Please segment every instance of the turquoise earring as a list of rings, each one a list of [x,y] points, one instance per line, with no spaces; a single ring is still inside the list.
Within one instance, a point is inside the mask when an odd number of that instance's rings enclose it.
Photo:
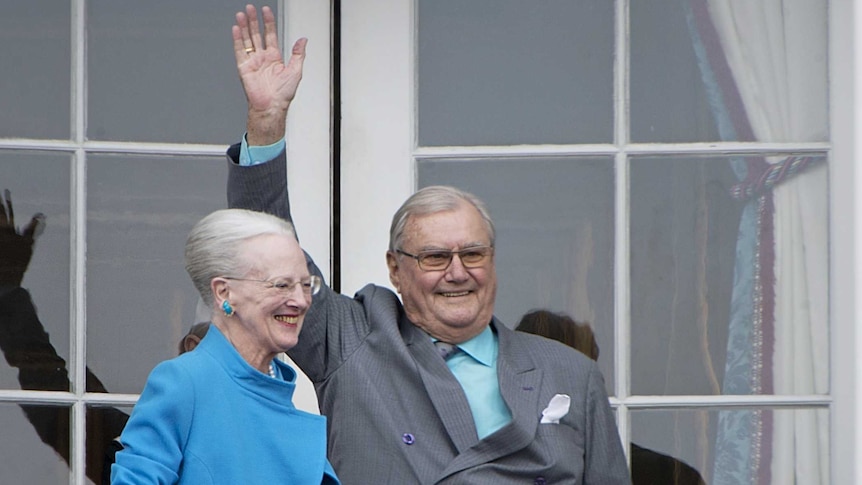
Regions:
[[[235,311],[227,300],[225,300],[222,305],[222,309],[224,313],[227,317],[232,317],[235,313]]]

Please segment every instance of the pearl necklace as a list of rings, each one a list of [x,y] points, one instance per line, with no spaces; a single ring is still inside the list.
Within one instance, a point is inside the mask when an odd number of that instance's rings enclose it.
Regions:
[[[272,378],[277,378],[276,373],[274,367],[272,363],[269,364],[268,375]]]

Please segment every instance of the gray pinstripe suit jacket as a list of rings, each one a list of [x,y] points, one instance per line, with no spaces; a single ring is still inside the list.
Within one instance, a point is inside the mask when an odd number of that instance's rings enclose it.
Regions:
[[[499,339],[498,373],[501,393],[514,418],[510,424],[482,440],[478,440],[473,418],[462,388],[434,349],[431,339],[407,319],[399,300],[392,290],[369,284],[351,298],[323,287],[305,318],[299,344],[288,353],[315,384],[321,412],[328,417],[329,458],[343,484],[522,484],[526,483],[599,484],[631,483],[613,415],[605,392],[603,379],[593,360],[558,342],[511,330],[494,318],[491,324]],[[228,206],[266,211],[290,220],[284,152],[273,161],[251,167],[239,167],[236,145],[229,150]],[[557,424],[539,424],[541,413],[555,393],[571,396],[570,412]],[[310,271],[320,274],[314,262],[308,257]]]

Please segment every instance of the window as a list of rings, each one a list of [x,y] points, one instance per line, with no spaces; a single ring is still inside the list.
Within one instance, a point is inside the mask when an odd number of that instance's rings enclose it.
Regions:
[[[713,0],[545,2],[341,1],[341,128],[332,147],[329,119],[329,7],[323,2],[291,2],[283,37],[311,36],[307,74],[288,129],[291,156],[308,157],[319,169],[291,166],[303,184],[290,190],[304,200],[317,193],[316,207],[295,207],[302,242],[327,266],[330,221],[318,221],[330,203],[329,150],[341,150],[340,224],[332,229],[344,250],[373,257],[342,260],[342,288],[348,293],[368,281],[387,282],[383,257],[389,216],[415,186],[455,182],[488,200],[499,227],[497,315],[510,325],[536,306],[565,312],[592,325],[600,351],[598,359],[632,460],[650,451],[672,456],[696,468],[711,483],[824,483],[856,473],[855,322],[853,219],[837,224],[829,209],[855,207],[853,177],[853,17],[844,2],[783,2],[784,15]],[[244,4],[224,0],[157,5],[75,0],[65,5],[35,0],[2,6],[0,35],[6,42],[0,101],[0,188],[11,190],[16,226],[25,227],[37,212],[46,216],[19,291],[0,281],[0,427],[0,456],[18,466],[0,467],[1,483],[98,483],[104,449],[122,425],[153,365],[175,354],[177,341],[195,320],[196,295],[182,269],[182,244],[193,222],[224,204],[224,149],[243,131],[245,107],[229,48],[233,14]],[[20,348],[50,364],[48,378],[34,381],[22,367]],[[792,461],[809,466],[810,476],[785,475]],[[765,25],[726,36],[732,21]],[[755,38],[780,27],[782,44]],[[782,446],[805,433],[806,449]],[[740,184],[757,169],[765,183]],[[778,305],[761,305],[771,286]],[[771,210],[758,197],[771,192]]]
[[[0,249],[2,264],[25,263],[22,288],[0,296],[0,332],[5,359],[0,367],[0,421],[4,430],[0,443],[0,455],[17,465],[0,467],[0,483],[101,483],[102,461],[111,440],[117,436],[150,370],[160,361],[176,355],[177,341],[196,320],[197,295],[184,271],[182,257],[185,238],[193,223],[210,211],[224,207],[226,171],[223,151],[243,132],[245,106],[231,54],[230,28],[239,5],[232,1],[182,2],[170,5],[100,1],[58,3],[38,0],[4,5],[1,36],[9,44],[0,113],[0,185],[11,192],[16,224],[22,232],[35,213],[45,214],[44,231],[36,238],[29,266],[25,257],[10,260],[10,245]],[[21,239],[5,237],[2,244],[14,244]]]
[[[498,226],[497,258],[499,281],[496,315],[512,327],[532,307],[563,311],[592,325],[600,352],[598,361],[617,409],[622,438],[632,445],[633,468],[642,449],[674,457],[696,468],[711,483],[830,483],[829,465],[821,457],[847,455],[831,450],[830,419],[835,402],[830,385],[834,318],[830,320],[829,223],[831,152],[828,101],[827,2],[783,2],[780,12],[716,1],[650,2],[457,2],[420,0],[409,6],[344,3],[342,180],[362,179],[367,189],[344,184],[342,211],[343,244],[353,254],[383,254],[385,220],[415,187],[443,183],[468,189],[487,201]],[[380,264],[349,261],[347,252],[342,262],[348,291],[369,280],[386,281]],[[763,38],[757,36],[783,31],[806,32],[804,46],[791,35]],[[811,475],[794,475],[794,462],[810,463]],[[791,436],[806,436],[806,447],[786,448]],[[370,46],[385,46],[385,55],[374,57]],[[348,225],[362,214],[362,227]]]

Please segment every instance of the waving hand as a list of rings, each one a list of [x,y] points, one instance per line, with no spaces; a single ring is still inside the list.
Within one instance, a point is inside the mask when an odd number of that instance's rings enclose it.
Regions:
[[[303,38],[297,40],[292,49],[291,55],[285,65],[278,43],[275,16],[268,6],[261,7],[265,32],[261,33],[256,8],[252,5],[247,5],[245,12],[236,13],[236,23],[232,28],[233,45],[239,74],[248,103],[248,133],[247,138],[250,145],[269,145],[284,136],[285,119],[290,103],[294,98],[301,79],[307,39]]]

